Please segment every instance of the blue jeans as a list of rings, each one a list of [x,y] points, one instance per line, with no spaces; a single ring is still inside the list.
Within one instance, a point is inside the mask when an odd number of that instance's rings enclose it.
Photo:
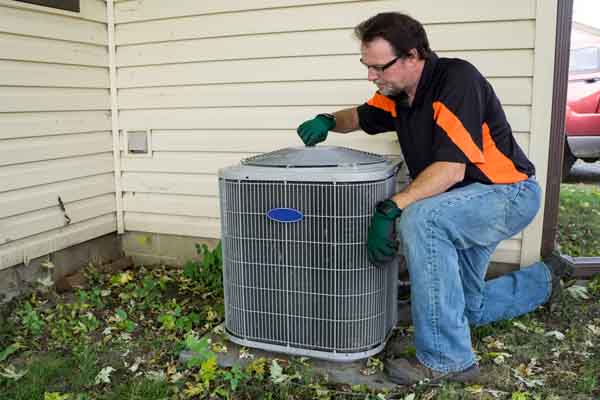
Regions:
[[[540,206],[541,191],[537,182],[532,178],[518,183],[487,185],[476,183],[416,202],[406,208],[397,223],[397,229],[408,268],[411,282],[411,309],[414,328],[416,355],[420,362],[429,368],[444,373],[464,370],[476,362],[471,342],[470,327],[510,318],[532,311],[547,301],[551,292],[551,275],[544,263],[540,262],[489,281],[484,280],[490,257],[500,242],[513,236],[525,228],[535,216]]]

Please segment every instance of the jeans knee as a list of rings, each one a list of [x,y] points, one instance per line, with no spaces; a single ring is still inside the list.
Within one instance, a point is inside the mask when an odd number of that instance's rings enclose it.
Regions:
[[[411,242],[421,236],[426,228],[425,222],[430,214],[430,208],[421,202],[417,202],[412,204],[403,211],[398,224],[399,233],[405,242]]]

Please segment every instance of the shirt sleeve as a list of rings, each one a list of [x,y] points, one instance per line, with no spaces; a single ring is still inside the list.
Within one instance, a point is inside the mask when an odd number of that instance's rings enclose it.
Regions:
[[[433,102],[434,133],[433,138],[433,161],[442,161],[478,164],[484,162],[482,131],[485,120],[485,79],[473,66],[465,62],[448,71],[446,82]]]
[[[384,132],[395,131],[395,126],[394,119],[396,116],[396,103],[391,99],[378,93],[376,93],[369,101],[357,107],[357,109],[359,120],[359,124],[362,130],[369,134],[375,134]]]

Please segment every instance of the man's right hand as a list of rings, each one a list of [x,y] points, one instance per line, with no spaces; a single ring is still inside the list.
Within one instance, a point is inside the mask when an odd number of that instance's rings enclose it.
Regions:
[[[326,115],[320,114],[314,118],[303,123],[297,128],[297,132],[300,137],[306,146],[313,146],[318,143],[324,141],[327,137],[328,131],[335,127],[335,119]]]
[[[395,224],[396,219],[401,216],[402,211],[393,200],[390,199],[377,203],[373,217],[372,217],[368,232],[367,245],[367,254],[371,263],[377,267],[383,267],[393,261],[396,256],[398,248],[398,243],[396,239]]]

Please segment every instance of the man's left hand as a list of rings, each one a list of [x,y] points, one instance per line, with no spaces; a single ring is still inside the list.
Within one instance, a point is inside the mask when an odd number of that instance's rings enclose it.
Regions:
[[[388,199],[377,204],[376,208],[369,227],[367,243],[367,251],[368,257],[371,263],[378,267],[382,267],[390,263],[396,256],[398,248],[398,243],[396,239],[395,224],[396,219],[401,215],[402,211],[393,200]]]

